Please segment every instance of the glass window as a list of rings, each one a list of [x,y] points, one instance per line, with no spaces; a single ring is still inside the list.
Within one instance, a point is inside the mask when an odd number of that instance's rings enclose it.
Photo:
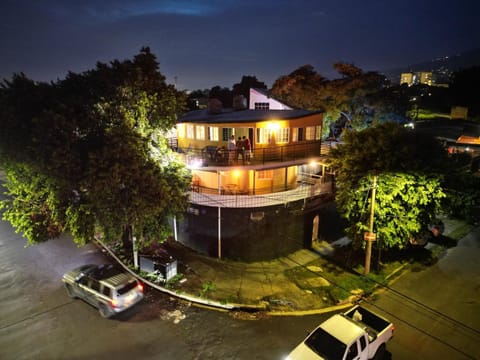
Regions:
[[[196,128],[196,139],[199,140],[205,140],[205,126],[199,125],[198,125],[194,128]]]
[[[187,124],[186,127],[186,138],[190,139],[194,139],[195,138],[194,129],[194,125],[192,124]]]
[[[185,136],[185,124],[177,124],[177,136],[180,138],[184,138]]]
[[[126,294],[128,292],[133,289],[137,286],[137,281],[132,281],[127,284],[126,284],[122,287],[117,289],[117,293],[120,295]]]
[[[99,292],[100,290],[100,283],[96,280],[92,279],[91,282],[90,287],[95,291]]]
[[[268,180],[273,178],[273,171],[271,170],[265,170],[263,171],[258,171],[257,174],[257,178],[260,179]]]
[[[320,140],[321,138],[322,127],[320,126],[316,126],[316,134],[315,138],[316,140]]]
[[[222,140],[224,141],[228,141],[230,139],[231,135],[234,135],[234,129],[232,128],[222,128]]]
[[[257,133],[256,142],[259,144],[270,144],[273,140],[275,134],[273,129],[261,128],[257,128]],[[277,137],[275,136],[276,141],[278,141]]]
[[[281,128],[278,130],[277,141],[279,143],[288,143],[289,141],[289,137],[290,129],[288,128]]]
[[[108,287],[104,285],[102,289],[102,294],[108,297],[111,297],[111,289]]]
[[[313,126],[311,126],[306,128],[306,133],[305,140],[314,140],[315,138],[315,127]]]
[[[360,350],[363,351],[366,347],[366,339],[363,335],[359,340],[360,340]]]
[[[208,140],[215,141],[219,141],[219,128],[217,127],[209,127],[208,130],[208,134],[209,136]]]
[[[268,102],[264,103],[266,102],[255,102],[255,110],[269,110],[269,104]]]
[[[292,131],[292,142],[297,142],[298,140],[298,130],[300,129],[296,128],[293,128]]]
[[[356,342],[352,344],[348,350],[346,360],[351,360],[355,359],[358,355],[358,349],[357,344]]]

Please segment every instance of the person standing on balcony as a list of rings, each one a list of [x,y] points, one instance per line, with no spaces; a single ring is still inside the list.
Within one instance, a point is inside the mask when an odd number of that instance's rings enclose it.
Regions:
[[[241,137],[239,136],[237,141],[236,144],[236,155],[235,159],[237,162],[239,155],[242,157],[242,161],[244,161],[244,147],[243,142]]]
[[[251,155],[250,150],[251,152],[251,146],[249,138],[248,138],[245,136],[243,136],[243,140],[244,154],[245,159],[248,163],[250,161]]]
[[[235,139],[234,135],[231,135],[230,139],[229,139],[227,147],[229,156],[229,164],[234,162],[236,152],[236,148]]]

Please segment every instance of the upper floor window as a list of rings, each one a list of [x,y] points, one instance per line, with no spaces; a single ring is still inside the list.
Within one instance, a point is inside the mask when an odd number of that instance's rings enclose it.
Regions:
[[[257,131],[256,142],[260,144],[268,144],[272,142],[273,140],[273,135],[272,137],[273,131],[272,129],[262,128],[257,128]]]
[[[232,128],[222,128],[222,140],[224,141],[228,141],[230,139],[231,135],[234,135],[234,129]]]
[[[254,107],[255,105],[255,110],[269,110],[269,105],[271,105],[267,102],[255,102]]]
[[[198,125],[194,128],[196,128],[196,139],[199,140],[205,140],[205,126],[202,126]]]
[[[257,135],[256,139],[257,143],[262,144],[284,143],[288,143],[289,139],[290,129],[288,128],[273,129],[265,128],[257,128]]]
[[[306,134],[305,139],[308,140],[315,140],[315,130],[316,130],[315,126],[308,126],[310,127],[306,127]]]
[[[194,139],[195,138],[194,129],[194,125],[192,124],[187,124],[186,127],[186,138],[190,139]]]
[[[304,129],[302,128],[293,128],[292,131],[292,142],[303,141],[304,139]]]
[[[217,127],[209,127],[208,130],[208,140],[215,141],[219,141],[219,128]]]
[[[277,142],[280,143],[287,143],[289,142],[289,138],[290,130],[289,128],[279,128],[277,134]]]
[[[180,138],[185,138],[185,124],[177,124],[177,136]]]

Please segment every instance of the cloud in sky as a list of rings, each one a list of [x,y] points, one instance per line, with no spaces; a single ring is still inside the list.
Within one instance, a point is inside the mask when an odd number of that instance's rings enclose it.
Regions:
[[[480,40],[477,21],[480,3],[474,0],[393,0],[389,1],[371,0],[295,0],[217,0],[213,1],[159,0],[95,0],[70,1],[60,0],[3,0],[0,4],[0,78],[9,78],[13,72],[22,72],[36,80],[48,81],[64,77],[67,71],[80,72],[93,68],[97,62],[131,58],[144,46],[149,46],[160,62],[160,70],[171,83],[176,79],[178,87],[191,89],[208,88],[217,85],[229,87],[240,80],[242,75],[253,75],[270,85],[280,76],[288,73],[305,64],[312,64],[317,71],[330,78],[334,76],[332,64],[337,61],[351,62],[365,70],[381,70],[413,63],[478,47]]]

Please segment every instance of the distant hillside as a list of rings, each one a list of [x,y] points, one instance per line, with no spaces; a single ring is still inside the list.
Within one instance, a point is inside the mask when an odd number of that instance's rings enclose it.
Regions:
[[[402,72],[429,71],[433,72],[437,83],[447,83],[449,78],[452,73],[460,69],[467,68],[474,66],[480,66],[480,48],[462,52],[461,54],[439,58],[428,61],[399,68],[387,70],[383,72],[393,83],[398,83],[400,80],[400,76]]]

